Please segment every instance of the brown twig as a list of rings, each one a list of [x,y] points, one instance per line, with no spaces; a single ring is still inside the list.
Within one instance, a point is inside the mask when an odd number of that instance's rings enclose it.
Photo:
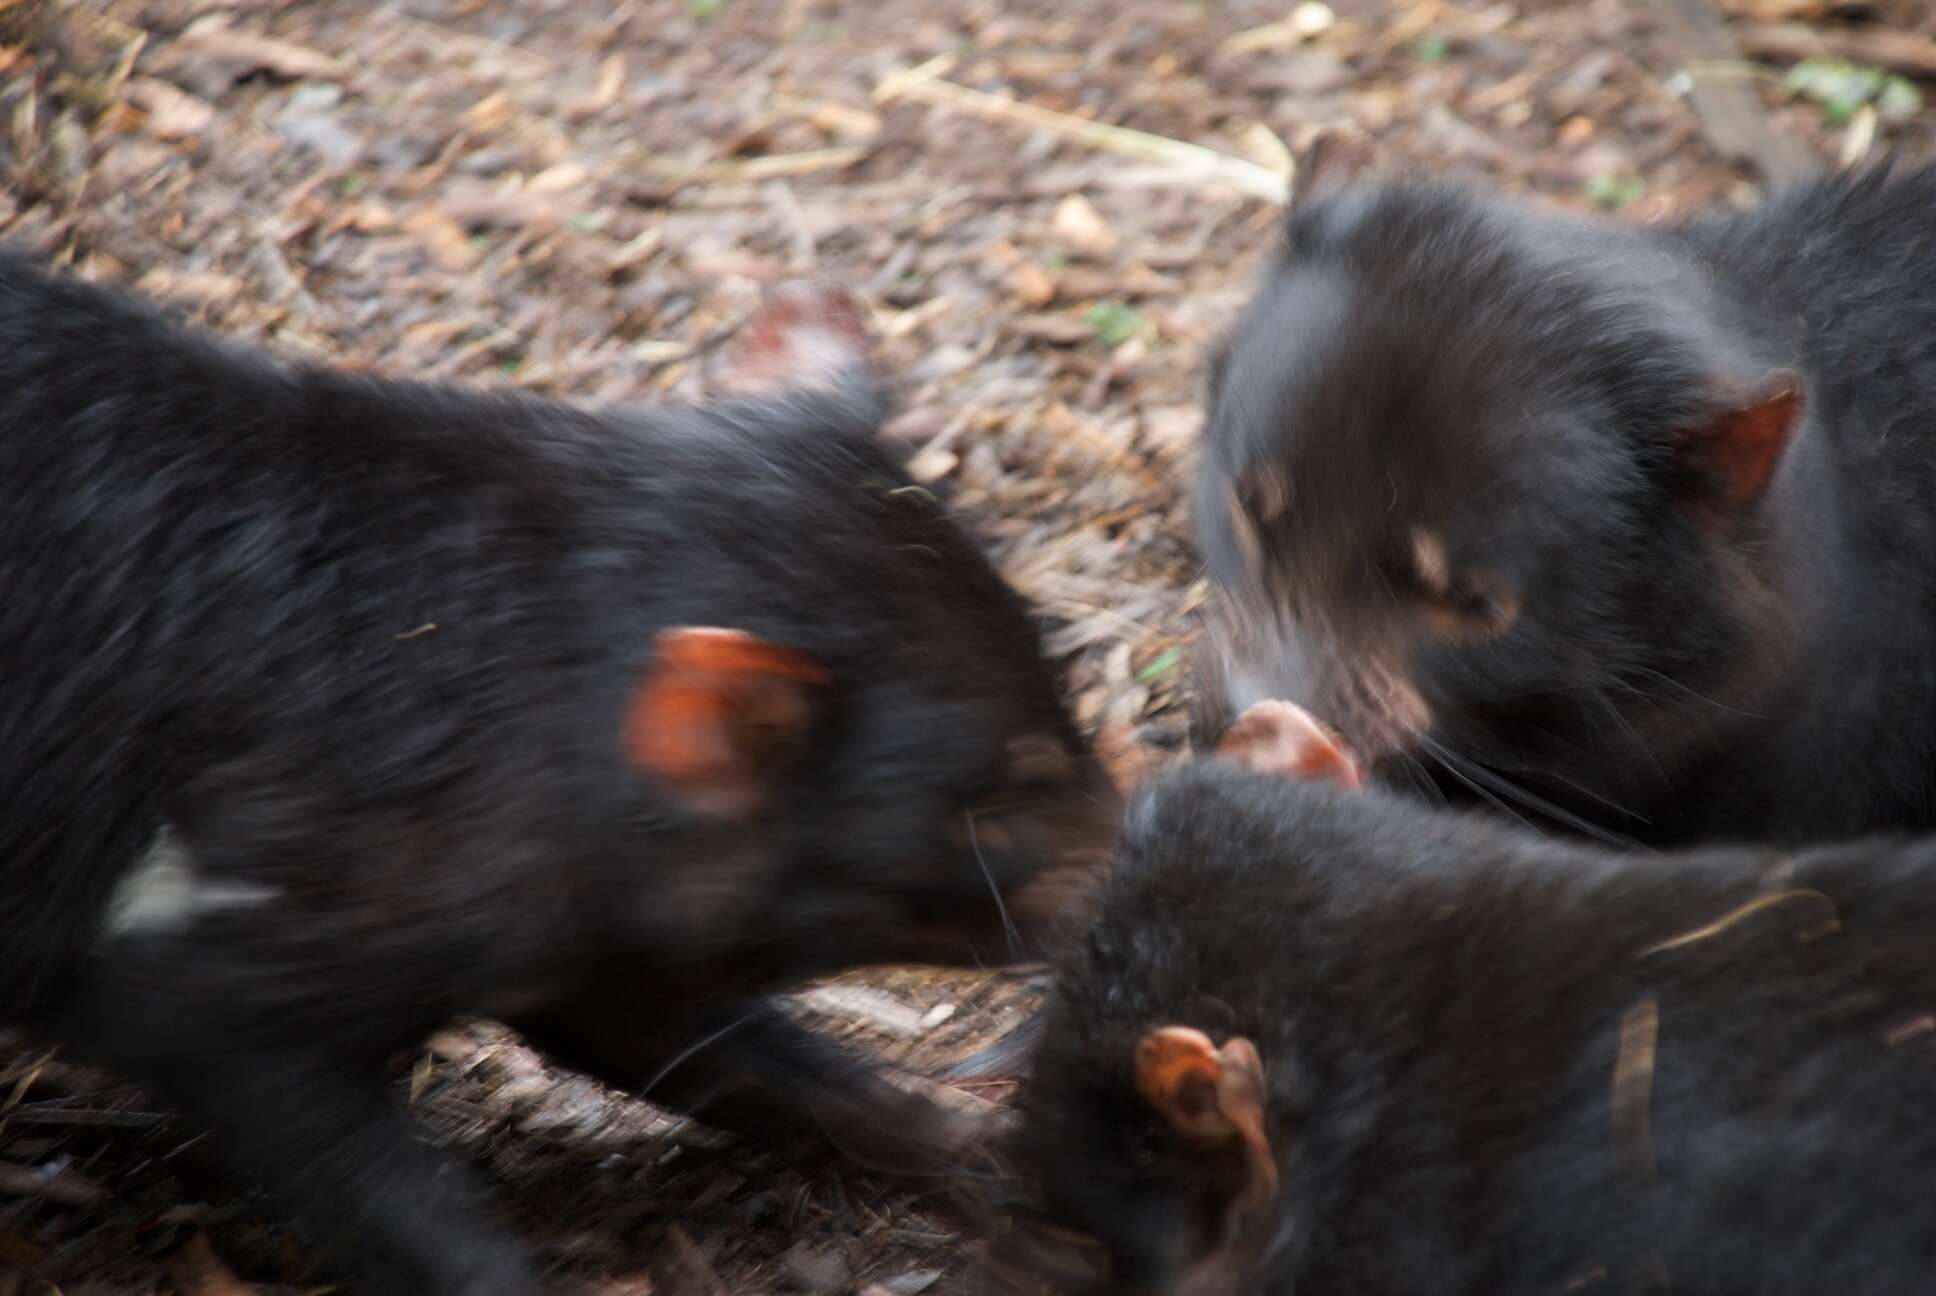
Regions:
[[[1740,78],[1716,78],[1689,66],[1690,102],[1712,144],[1726,156],[1753,164],[1769,181],[1785,184],[1804,178],[1813,169],[1806,153],[1795,142],[1773,130],[1751,85]],[[1742,55],[1725,25],[1706,0],[1652,0],[1663,23],[1688,52],[1690,65],[1739,64]]]
[[[1853,30],[1819,29],[1793,23],[1746,23],[1740,27],[1740,44],[1753,57],[1789,63],[1809,58],[1830,58],[1879,67],[1909,76],[1936,80],[1936,38],[1892,30]]]
[[[940,78],[952,64],[952,56],[943,56],[888,78],[877,87],[873,97],[878,104],[907,96],[954,106],[988,119],[1041,129],[1095,148],[1174,166],[1180,179],[1224,184],[1248,196],[1279,204],[1288,200],[1290,177],[1260,164],[1183,141],[1058,112],[1002,95],[973,89]]]

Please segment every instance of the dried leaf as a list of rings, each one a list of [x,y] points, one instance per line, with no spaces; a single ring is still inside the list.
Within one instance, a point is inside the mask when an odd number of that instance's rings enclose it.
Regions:
[[[471,131],[481,134],[488,133],[501,127],[511,119],[514,109],[513,102],[507,91],[497,91],[478,101],[466,112],[466,123]]]
[[[204,133],[215,119],[215,109],[208,102],[157,78],[137,77],[130,80],[125,89],[128,99],[146,113],[145,126],[150,133],[164,140],[192,139]]]
[[[243,292],[243,282],[235,276],[211,271],[197,272],[189,271],[179,272],[158,268],[147,272],[135,285],[136,292],[180,301],[199,306],[235,299]]]
[[[314,49],[277,38],[233,30],[221,25],[185,31],[179,43],[222,61],[239,65],[250,70],[265,70],[287,78],[333,80],[345,78],[348,67],[337,59]]]
[[[923,1014],[893,996],[882,991],[856,985],[833,985],[818,987],[795,996],[801,1004],[823,1015],[851,1020],[898,1039],[914,1039],[923,1033]]]
[[[616,103],[624,84],[626,71],[624,56],[616,53],[609,56],[602,62],[598,78],[590,94],[572,103],[567,109],[567,116],[577,121],[593,115]]]
[[[1095,327],[1085,319],[1062,314],[1038,314],[1006,320],[1005,324],[1010,331],[1022,336],[1058,345],[1072,345],[1088,341],[1095,336]]]
[[[1082,194],[1068,194],[1056,206],[1052,221],[1053,232],[1083,254],[1103,258],[1114,250],[1118,242],[1117,236],[1095,207]]]
[[[450,271],[460,271],[469,268],[475,260],[476,254],[470,239],[463,226],[442,209],[433,205],[427,205],[417,209],[404,219],[403,228],[419,240],[441,268]]]
[[[878,115],[866,110],[834,102],[803,99],[788,95],[775,94],[772,98],[773,106],[779,110],[798,114],[823,132],[833,137],[860,140],[869,139],[880,133],[881,121]]]
[[[569,161],[554,165],[532,177],[524,186],[524,192],[532,194],[560,193],[580,186],[590,178],[590,172],[583,164]]]
[[[917,454],[906,463],[905,469],[914,481],[924,485],[939,480],[955,470],[961,461],[959,455],[944,447],[930,447]]]
[[[1021,262],[1014,270],[1011,282],[1017,299],[1026,306],[1039,308],[1051,304],[1057,296],[1057,285],[1055,277],[1039,266],[1031,262]]]

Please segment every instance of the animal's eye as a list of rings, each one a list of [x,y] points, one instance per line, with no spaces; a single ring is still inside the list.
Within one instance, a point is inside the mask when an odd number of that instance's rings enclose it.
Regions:
[[[1468,630],[1488,635],[1502,634],[1517,619],[1517,602],[1508,591],[1490,580],[1461,574],[1449,579],[1443,596],[1446,607]]]
[[[1462,614],[1489,619],[1497,611],[1498,601],[1493,592],[1478,582],[1468,577],[1453,579],[1447,591],[1447,598],[1454,610]]]

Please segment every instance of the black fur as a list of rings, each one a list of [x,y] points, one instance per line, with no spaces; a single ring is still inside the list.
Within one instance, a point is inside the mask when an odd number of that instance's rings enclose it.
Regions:
[[[1045,1272],[1060,1292],[1420,1296],[1656,1290],[1695,1293],[1895,1292],[1918,1288],[1936,1258],[1936,843],[1871,840],[1793,857],[1724,848],[1640,860],[1596,847],[1554,844],[1488,818],[1277,780],[1208,761],[1141,788],[1126,817],[1122,863],[1085,950],[1064,961],[1025,1109],[1019,1162],[1043,1213],[1001,1241],[991,1268],[997,1290],[1028,1291]],[[1130,1063],[1139,1037],[1168,1024],[1252,1040],[1266,1063],[1269,1135],[1282,1180],[1266,1219],[1223,1240],[1215,1231],[1231,1168],[1220,1151],[1185,1145],[1135,1094]],[[1658,1034],[1630,1025],[1629,1080],[1615,1082],[1624,1022],[1642,1022],[1651,1003]]]
[[[1023,604],[873,439],[885,405],[871,384],[654,414],[584,411],[553,402],[288,367],[173,327],[147,308],[0,253],[0,895],[0,1019],[23,1021],[162,1090],[204,1122],[327,1241],[342,1241],[364,1291],[452,1294],[533,1290],[519,1250],[474,1221],[463,1190],[411,1141],[382,1087],[385,1059],[455,1013],[501,1015],[564,1062],[739,1128],[787,1135],[817,1119],[838,1142],[904,1152],[934,1134],[932,1114],[791,1025],[759,996],[806,974],[880,959],[1000,960],[1020,951],[1007,924],[1045,917],[1027,898],[1077,878],[1114,828],[1107,787],[1064,713]],[[626,763],[620,729],[659,630],[685,624],[738,627],[816,658],[832,672],[831,696],[769,812],[731,822],[689,812]],[[166,823],[203,879],[257,896],[174,929],[103,937],[108,902]],[[1011,768],[1013,741],[1045,739],[1068,758],[1061,778]]]
[[[1808,184],[1753,211],[1654,229],[1541,214],[1449,186],[1414,182],[1348,187],[1297,208],[1283,248],[1215,366],[1197,521],[1212,573],[1230,595],[1227,634],[1207,658],[1217,703],[1238,710],[1261,696],[1291,696],[1337,726],[1395,783],[1435,784],[1657,845],[1726,839],[1795,843],[1936,823],[1936,174],[1936,170],[1885,169]],[[1804,414],[1766,494],[1743,509],[1725,508],[1691,438],[1784,367],[1799,371]],[[1420,528],[1442,544],[1452,588],[1435,601],[1420,587],[1410,545]],[[1258,521],[1259,542],[1248,555],[1232,507]]]

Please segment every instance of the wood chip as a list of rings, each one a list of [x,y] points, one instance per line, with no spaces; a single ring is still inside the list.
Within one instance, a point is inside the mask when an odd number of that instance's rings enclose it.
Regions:
[[[1336,24],[1335,14],[1328,5],[1308,0],[1295,6],[1288,19],[1244,30],[1226,39],[1218,48],[1221,55],[1234,56],[1263,51],[1279,52],[1293,48],[1326,32]]]
[[[1018,300],[1027,307],[1038,308],[1051,304],[1057,296],[1057,283],[1055,277],[1043,268],[1031,262],[1023,262],[1016,267],[1011,276],[1011,285]]]
[[[1062,314],[1038,314],[1004,320],[1003,325],[1007,330],[1021,336],[1058,345],[1073,345],[1089,341],[1094,337],[1095,327],[1084,319]]]
[[[924,1032],[922,1013],[885,992],[852,985],[821,986],[796,996],[797,1001],[816,1012],[857,1022],[898,1039],[913,1039]]]
[[[1059,201],[1055,207],[1051,226],[1054,233],[1079,253],[1098,258],[1107,257],[1117,247],[1118,237],[1090,201],[1081,194],[1070,194]]]
[[[1758,97],[1741,79],[1694,76],[1688,98],[1711,142],[1724,155],[1752,163],[1769,179],[1783,183],[1797,180],[1813,170],[1813,162],[1797,143],[1774,130]],[[1703,63],[1725,66],[1740,62],[1740,52],[1728,28],[1705,0],[1653,0],[1653,5],[1676,42]]]
[[[776,110],[797,114],[828,135],[838,138],[861,140],[871,139],[879,133],[882,124],[879,116],[867,110],[835,102],[810,100],[777,93],[770,101]]]
[[[509,122],[514,114],[514,105],[509,93],[502,91],[497,91],[478,101],[466,112],[465,119],[470,130],[479,134],[488,133],[497,129]]]
[[[1245,195],[1283,204],[1289,193],[1288,178],[1249,161],[1183,141],[1061,113],[1009,97],[954,84],[939,78],[954,64],[953,55],[944,55],[882,80],[873,94],[878,104],[905,96],[958,106],[985,118],[1046,130],[1092,147],[1169,165],[1174,183],[1196,187],[1208,184],[1223,184]]]
[[[461,271],[469,268],[476,260],[476,252],[464,227],[441,208],[433,205],[425,205],[410,213],[403,221],[403,228],[419,240],[440,268],[449,271]]]
[[[870,1284],[861,1289],[861,1296],[915,1296],[929,1289],[944,1276],[940,1269],[911,1271]]]
[[[1750,56],[1781,61],[1797,61],[1808,58],[1823,57],[1876,66],[1913,76],[1936,78],[1936,38],[1885,29],[1819,29],[1797,24],[1745,24],[1739,28],[1739,42]]]
[[[186,302],[195,305],[207,305],[239,298],[244,288],[242,280],[233,275],[213,271],[193,272],[178,272],[157,268],[146,273],[135,284],[135,292]]]
[[[340,80],[347,76],[349,68],[338,59],[311,48],[273,37],[233,30],[224,26],[208,26],[185,31],[179,43],[216,59],[254,70],[262,70],[293,79]]]
[[[145,125],[150,134],[165,140],[191,139],[203,134],[214,120],[215,110],[208,102],[157,78],[137,77],[131,79],[125,88],[128,99],[145,113]]]
[[[625,83],[626,66],[623,54],[616,53],[607,57],[601,65],[599,75],[590,94],[572,103],[567,109],[567,116],[573,120],[582,120],[604,110],[616,103]]]

